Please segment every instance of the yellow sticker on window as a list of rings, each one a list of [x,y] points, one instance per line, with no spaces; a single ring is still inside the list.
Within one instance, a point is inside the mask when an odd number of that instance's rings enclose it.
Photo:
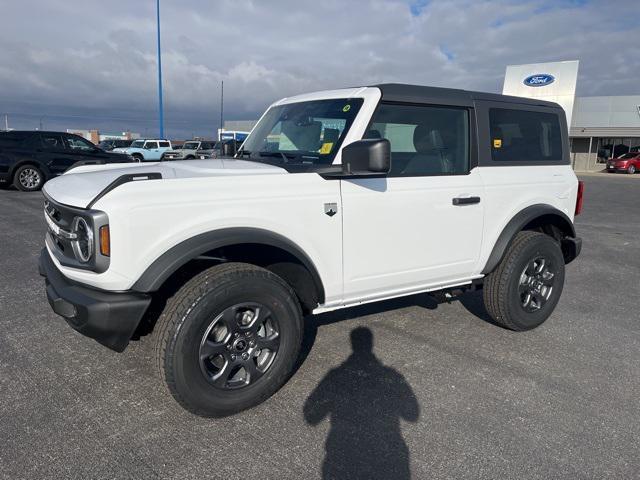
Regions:
[[[345,113],[349,111],[351,107],[348,103],[347,105],[344,106],[342,110],[344,111],[342,112],[346,112]]]
[[[322,154],[328,154],[331,152],[333,144],[332,142],[327,142],[323,143],[319,153]]]
[[[502,144],[502,140],[500,139],[494,139],[493,142],[493,147],[496,148],[501,148]]]

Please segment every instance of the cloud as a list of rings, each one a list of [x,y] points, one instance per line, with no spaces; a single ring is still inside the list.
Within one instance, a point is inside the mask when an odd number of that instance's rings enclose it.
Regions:
[[[293,0],[219,0],[215,2],[161,0],[163,67],[167,130],[171,137],[213,133],[218,125],[220,82],[225,81],[225,118],[255,119],[268,104],[279,98],[307,91],[392,81],[500,92],[506,64],[580,59],[579,95],[638,94],[635,72],[640,69],[640,57],[633,54],[640,27],[635,20],[640,16],[640,3],[634,0],[608,1],[537,0],[489,1],[461,0],[324,0],[320,2]],[[155,3],[120,0],[73,2],[58,0],[4,1],[0,56],[0,113],[7,110],[17,122],[34,127],[43,115],[47,128],[94,127],[121,130],[131,127],[155,133],[157,113],[157,81],[155,39]]]

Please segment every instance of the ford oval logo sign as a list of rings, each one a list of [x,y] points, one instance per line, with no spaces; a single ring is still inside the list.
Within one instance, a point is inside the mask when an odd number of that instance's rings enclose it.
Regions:
[[[555,76],[548,74],[537,74],[535,75],[531,75],[524,79],[523,83],[528,86],[533,87],[539,87],[549,85],[555,81]]]

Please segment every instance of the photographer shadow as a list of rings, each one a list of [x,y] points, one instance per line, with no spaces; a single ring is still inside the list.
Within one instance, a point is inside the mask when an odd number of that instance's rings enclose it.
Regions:
[[[415,395],[405,378],[396,370],[382,364],[373,352],[373,334],[369,328],[360,327],[351,331],[352,354],[339,366],[327,374],[306,400],[303,411],[305,419],[310,425],[316,426],[325,418],[329,417],[331,425],[325,444],[326,453],[322,468],[323,479],[347,478],[352,479],[410,479],[409,451],[401,432],[401,419],[410,422],[417,422],[420,414],[420,408]]]

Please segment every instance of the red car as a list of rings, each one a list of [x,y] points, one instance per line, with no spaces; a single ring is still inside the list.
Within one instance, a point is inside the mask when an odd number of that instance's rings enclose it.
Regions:
[[[624,154],[614,159],[610,159],[607,164],[607,171],[611,172],[620,171],[625,171],[626,173],[633,174],[640,170],[640,152],[632,152],[630,153]]]

